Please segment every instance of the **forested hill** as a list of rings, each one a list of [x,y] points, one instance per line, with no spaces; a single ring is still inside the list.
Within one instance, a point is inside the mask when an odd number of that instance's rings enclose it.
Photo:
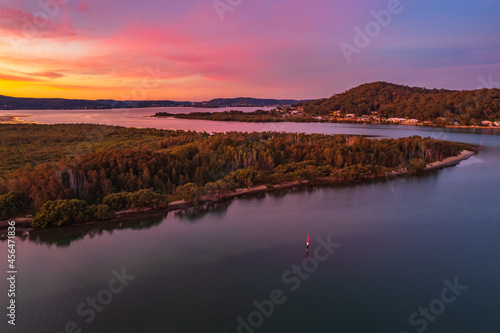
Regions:
[[[240,97],[238,98],[220,98],[211,100],[207,102],[202,102],[197,104],[196,106],[203,107],[255,107],[278,106],[289,106],[295,103],[304,102],[308,102],[306,101],[292,100],[288,99],[284,100],[276,99],[261,99],[245,97]]]
[[[343,93],[334,95],[329,98],[303,103],[305,113],[316,115],[326,115],[334,111],[340,111],[345,114],[368,115],[372,112],[378,112],[378,117],[386,117],[413,118],[421,120],[433,120],[440,117],[459,122],[464,125],[470,124],[471,119],[493,120],[500,119],[500,89],[486,89],[467,91],[456,91],[441,89],[429,89],[399,85],[383,82],[375,82],[358,86]]]

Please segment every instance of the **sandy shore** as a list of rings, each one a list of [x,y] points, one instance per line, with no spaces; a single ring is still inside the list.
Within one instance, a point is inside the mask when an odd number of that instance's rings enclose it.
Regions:
[[[209,196],[202,196],[199,200],[199,204],[213,203],[224,200],[228,200],[234,198],[245,195],[289,189],[304,186],[312,186],[334,184],[341,184],[346,182],[339,181],[334,178],[322,178],[314,182],[308,181],[296,181],[275,185],[271,187],[264,185],[253,186],[248,188],[238,188],[233,192],[218,196],[213,195]],[[167,208],[160,209],[146,208],[134,210],[128,210],[116,212],[116,218],[106,221],[92,221],[84,223],[82,225],[96,223],[118,221],[148,215],[164,214],[172,211],[187,208],[194,205],[184,200],[181,200],[169,203]],[[460,162],[469,158],[475,153],[471,151],[465,150],[456,156],[448,157],[443,160],[427,164],[425,171],[430,171],[459,164]],[[16,231],[27,231],[31,230],[31,223],[33,219],[29,216],[24,218],[20,218],[10,219],[16,221]],[[378,177],[375,179],[384,179],[412,174],[411,171],[404,170],[396,172]],[[7,230],[8,220],[0,222],[0,230]],[[1,234],[0,238],[5,235]]]
[[[34,123],[34,122],[23,120],[19,118],[31,116],[29,115],[12,115],[6,114],[8,115],[0,115],[0,123],[3,124],[13,124],[30,123]]]
[[[459,155],[451,157],[449,157],[443,160],[428,164],[427,165],[425,170],[427,171],[442,168],[442,167],[453,166],[459,163],[460,161],[465,160],[469,158],[473,155],[474,155],[474,152],[466,150],[463,150]]]

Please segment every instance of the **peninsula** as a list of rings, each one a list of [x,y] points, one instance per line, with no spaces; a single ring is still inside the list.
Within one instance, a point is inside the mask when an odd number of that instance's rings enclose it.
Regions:
[[[32,226],[41,228],[116,218],[117,212],[151,209],[173,209],[179,203],[194,205],[208,201],[215,201],[244,194],[300,186],[373,180],[424,172],[430,163],[441,161],[447,165],[467,157],[470,153],[459,154],[465,150],[473,151],[473,147],[463,144],[418,137],[376,140],[357,136],[267,132],[261,133],[245,133],[233,132],[212,134],[193,132],[129,128],[94,125],[38,125],[0,125],[5,140],[4,149],[13,152],[0,165],[0,220],[34,215]],[[445,159],[456,156],[450,161]]]

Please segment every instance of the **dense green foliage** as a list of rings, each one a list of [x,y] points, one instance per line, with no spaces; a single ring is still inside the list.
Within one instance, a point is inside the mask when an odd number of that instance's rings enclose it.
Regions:
[[[124,192],[112,193],[105,196],[103,200],[104,204],[110,207],[114,210],[118,210],[139,208],[146,207],[162,208],[166,207],[168,203],[168,199],[163,195],[154,192],[148,189],[144,189],[134,192]]]
[[[69,224],[85,222],[91,220],[96,220],[101,221],[113,219],[115,216],[115,211],[126,209],[142,208],[143,207],[162,208],[167,207],[168,202],[167,198],[148,189],[143,189],[136,192],[123,192],[108,194],[103,200],[103,204],[97,204],[89,205],[86,201],[77,199],[66,199],[50,200],[46,202],[38,212],[35,217],[32,224],[33,227],[45,228],[48,226],[59,226]]]
[[[378,112],[378,117],[391,117],[410,118],[433,121],[441,116],[450,121],[457,121],[464,125],[474,124],[479,120],[493,120],[500,119],[500,89],[485,89],[470,91],[453,91],[441,89],[426,89],[397,85],[384,82],[374,82],[376,83],[365,84],[326,99],[311,101],[303,104],[305,113],[312,115],[327,115],[334,111],[340,111],[345,114],[368,115],[372,112]]]
[[[12,171],[0,178],[0,194],[14,195],[16,204],[34,210],[41,209],[36,218],[36,226],[58,225],[95,218],[110,218],[110,210],[116,210],[145,207],[165,207],[168,201],[184,199],[195,203],[202,195],[221,196],[236,189],[265,184],[269,186],[289,181],[319,181],[327,177],[331,180],[348,181],[383,177],[386,173],[397,169],[420,170],[427,163],[457,154],[465,147],[460,144],[419,137],[377,140],[339,135],[304,134],[267,132],[263,133],[231,133],[209,135],[205,133],[129,129],[104,126],[103,142],[95,142],[94,149],[77,156],[64,155],[64,145],[51,145],[59,139],[70,147],[81,132],[82,125],[29,126],[33,135],[28,135],[26,125],[9,126],[7,145],[15,145],[16,126],[21,144],[30,145],[41,138],[40,128],[47,132],[47,144],[42,147],[44,159],[50,161],[60,156],[67,156],[56,163],[42,163],[25,167]],[[101,126],[89,125],[96,130]]]
[[[15,216],[21,209],[21,205],[17,197],[14,193],[10,192],[0,196],[0,219],[6,219],[9,217]]]
[[[102,204],[98,205],[88,205],[86,201],[83,200],[73,199],[68,200],[60,199],[59,200],[47,201],[42,207],[36,215],[32,223],[32,227],[45,228],[48,226],[58,226],[85,222],[91,220],[108,220],[114,218],[115,215],[112,209],[107,205]]]
[[[84,200],[71,199],[73,200],[63,200],[47,201],[40,210],[35,217],[32,224],[33,227],[37,227],[44,228],[51,225],[59,226],[74,223],[79,223],[87,221],[89,218],[86,212],[88,205]]]

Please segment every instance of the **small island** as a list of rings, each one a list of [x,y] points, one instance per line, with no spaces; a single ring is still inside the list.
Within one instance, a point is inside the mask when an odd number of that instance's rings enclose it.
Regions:
[[[300,186],[376,180],[414,174],[455,163],[472,155],[473,147],[463,144],[418,137],[391,139],[370,139],[359,136],[264,132],[245,133],[235,132],[212,134],[189,131],[177,131],[80,124],[70,125],[0,124],[4,140],[4,151],[10,151],[0,165],[0,220],[22,217],[34,227],[40,228],[115,219],[146,211],[167,210],[223,200],[240,195]]]

